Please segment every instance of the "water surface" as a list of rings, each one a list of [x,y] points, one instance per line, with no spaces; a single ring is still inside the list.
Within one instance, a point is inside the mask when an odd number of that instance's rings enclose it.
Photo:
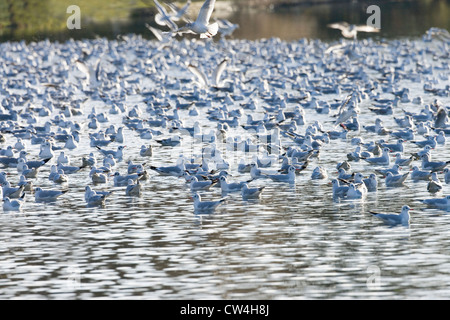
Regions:
[[[354,133],[346,139],[333,140],[319,158],[312,161],[294,184],[270,183],[265,179],[252,182],[254,186],[267,186],[260,200],[244,202],[239,194],[229,194],[227,203],[211,215],[194,215],[190,191],[181,178],[161,176],[152,172],[141,197],[126,197],[123,187],[114,187],[111,182],[93,188],[116,190],[103,207],[87,207],[84,201],[84,186],[91,183],[86,170],[72,175],[68,183],[59,187],[47,180],[49,167],[45,166],[34,183],[45,188],[66,188],[71,191],[53,203],[36,203],[32,195],[28,195],[21,213],[1,213],[0,218],[0,298],[5,299],[92,299],[101,298],[124,299],[444,299],[450,298],[449,216],[447,211],[424,207],[417,199],[449,195],[450,185],[434,196],[426,192],[426,182],[413,183],[410,179],[401,188],[386,188],[381,178],[378,192],[369,194],[365,200],[352,201],[332,198],[329,180],[311,181],[311,169],[320,164],[327,168],[331,178],[336,176],[335,167],[354,146],[349,142]],[[150,51],[142,51],[142,38],[131,37],[122,41],[124,66],[135,66],[143,56],[149,71],[154,66],[158,72],[135,74],[141,89],[147,94],[161,87],[159,72],[176,77],[193,79],[182,64],[163,65],[160,59],[149,59],[159,44],[152,42],[143,42]],[[157,147],[152,159],[143,159],[138,153],[140,146],[152,142],[142,140],[135,131],[125,130],[126,157],[115,169],[124,173],[127,160],[155,165],[174,164],[181,152],[189,156],[191,140],[176,148]],[[268,54],[267,59],[248,60],[256,65],[256,75],[262,77],[264,70],[260,65],[277,58],[275,49],[290,49],[294,59],[286,66],[295,67],[295,59],[302,61],[302,51],[308,42],[289,42],[263,41],[250,44],[243,40],[233,40],[230,47],[249,56],[253,45],[260,46]],[[10,67],[52,70],[49,65],[56,65],[76,73],[69,63],[71,57],[52,55],[46,60],[40,49],[50,44],[44,42],[33,44],[38,63],[28,64],[28,60],[18,60]],[[388,227],[370,215],[370,210],[398,213],[405,203],[413,207],[410,227]],[[442,43],[425,43],[414,39],[417,50],[431,48],[431,52],[421,51],[438,76],[443,60],[431,58]],[[92,97],[83,104],[84,115],[73,116],[73,120],[84,123],[93,106],[98,113],[109,111],[110,105]],[[82,132],[80,146],[75,150],[67,152],[76,164],[91,151],[88,134],[94,131],[86,129]],[[437,97],[423,94],[423,82],[403,79],[396,85],[411,88],[411,98],[422,95],[426,104],[432,103]],[[181,115],[188,127],[199,119],[206,132],[215,125],[206,120],[206,112],[194,119],[181,109]],[[229,152],[233,179],[246,180],[250,175],[237,173],[238,160],[247,155]],[[321,115],[307,108],[306,117],[309,122],[322,121],[327,129],[332,129],[329,115]],[[139,105],[145,110],[144,95],[133,91],[124,100],[130,106]],[[361,105],[361,122],[372,124],[375,117],[368,109],[372,102],[366,100]],[[317,51],[310,52],[311,62],[300,66],[309,73],[324,44],[316,41]],[[388,48],[394,46],[402,49],[402,41],[392,40],[379,45],[380,54],[389,55]],[[450,160],[450,148],[448,144],[437,148],[434,153],[439,160]],[[394,115],[401,117],[404,109],[417,113],[421,106],[403,102]],[[9,76],[10,85],[22,83],[28,74],[21,72]],[[348,92],[318,96],[329,102],[343,99]],[[218,188],[203,193],[204,199],[217,199],[223,196]],[[353,170],[367,172],[374,169],[364,162],[352,163]],[[201,52],[218,57],[223,53],[219,47],[211,46]],[[391,116],[382,116],[387,128],[397,129]],[[105,49],[106,39],[99,39],[89,43]],[[123,115],[110,115],[111,122],[120,125]],[[37,155],[40,146],[27,144],[30,154]],[[14,136],[7,135],[3,147],[15,142]],[[379,136],[363,133],[366,141],[377,140]],[[169,89],[171,94],[183,97],[183,90]],[[17,182],[16,170],[10,167],[11,181]],[[362,65],[360,60],[342,58],[350,64]],[[405,155],[419,149],[408,143]],[[256,109],[254,116],[262,119],[265,110]],[[447,107],[450,102],[449,97],[438,97]],[[239,127],[233,134],[245,134]],[[232,68],[241,67],[233,59]],[[366,42],[368,48],[379,44]],[[237,100],[230,108],[241,106]],[[293,109],[296,104],[288,104],[287,109]],[[248,37],[237,32],[235,37]],[[215,62],[206,59],[209,67]],[[401,61],[411,58],[404,54]],[[113,143],[108,148],[114,148],[119,144]],[[109,124],[102,124],[101,128],[106,129]],[[374,80],[380,74],[373,72]],[[231,70],[226,76],[234,77]],[[389,93],[382,97],[393,98]],[[192,46],[202,46],[193,41]]]

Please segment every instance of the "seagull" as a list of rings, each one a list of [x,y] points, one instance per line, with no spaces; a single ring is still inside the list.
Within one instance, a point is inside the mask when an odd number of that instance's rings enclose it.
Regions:
[[[191,3],[191,0],[187,0],[186,4],[181,8],[179,8],[173,3],[169,3],[167,4],[169,7],[173,12],[174,13],[170,15],[172,21],[178,21],[182,19],[185,19],[184,16],[187,12]]]
[[[69,156],[65,155],[65,152],[63,151],[61,151],[60,154],[57,159],[57,163],[68,164],[66,165],[70,164],[70,160]]]
[[[235,29],[239,28],[239,26],[238,24],[234,24],[229,21],[225,19],[220,19],[217,21],[219,25],[219,29],[218,31],[221,35],[222,39],[223,38],[230,35],[234,32]]]
[[[372,192],[377,191],[378,185],[377,179],[375,174],[371,173],[368,178],[364,179],[363,181],[367,188],[368,192]]]
[[[158,11],[158,12],[155,16],[155,22],[160,25],[166,25],[173,32],[175,32],[178,28],[178,27],[172,19],[173,17],[169,15],[164,7],[156,0],[154,0],[154,2]]]
[[[127,146],[118,146],[116,150],[106,150],[96,146],[97,150],[105,156],[105,157],[111,154],[115,159],[122,159],[123,157],[123,149]]]
[[[115,172],[113,176],[114,178],[114,186],[127,186],[130,179],[134,181],[140,179],[138,178],[144,174],[142,173],[138,173],[125,175],[121,175],[119,172]]]
[[[77,172],[84,168],[82,167],[76,166],[66,165],[59,163],[56,166],[58,170],[63,170],[64,174],[72,174]]]
[[[445,167],[450,164],[450,161],[430,161],[430,154],[426,153],[420,157],[422,161],[422,165],[421,166],[423,170],[440,171],[444,170]]]
[[[443,172],[444,174],[444,181],[446,184],[450,184],[450,170],[449,168],[445,168]]]
[[[27,178],[23,175],[20,175],[18,185],[19,187],[23,185],[24,187],[24,191],[31,191],[33,187],[33,185],[32,181],[25,179]]]
[[[333,29],[336,29],[341,30],[341,34],[346,38],[352,38],[356,41],[358,31],[359,32],[375,32],[375,33],[380,31],[380,29],[366,25],[356,25],[350,24],[346,22],[339,22],[335,23],[329,24],[326,26]]]
[[[326,170],[326,169],[321,166],[317,166],[313,171],[311,175],[311,179],[315,180],[322,179],[326,179],[328,178],[328,174]]]
[[[421,169],[417,166],[415,166],[410,170],[412,170],[411,175],[411,179],[414,181],[418,181],[422,180],[429,181],[431,178],[432,171],[427,171],[419,170]]]
[[[225,176],[220,176],[219,180],[221,189],[222,189],[222,192],[236,192],[241,191],[241,190],[243,186],[246,182],[234,182],[228,183],[227,181],[227,177]]]
[[[82,157],[82,167],[88,167],[86,166],[92,167],[96,165],[97,161],[93,153],[92,152],[87,156]]]
[[[349,189],[349,186],[344,185],[340,185],[340,183],[338,179],[333,179],[331,182],[332,185],[333,197],[344,197],[346,196]]]
[[[3,199],[7,198],[5,197],[14,198],[19,198],[23,196],[25,186],[23,185],[16,187],[11,187],[11,185],[9,181],[4,181],[2,184],[2,189]]]
[[[409,174],[409,172],[407,172],[403,174],[394,175],[392,172],[388,172],[385,179],[385,183],[387,187],[395,187],[402,186],[404,182],[407,178]]]
[[[20,173],[26,177],[27,178],[36,178],[37,176],[38,171],[39,173],[39,168],[31,168],[31,169],[25,164],[24,166],[23,164],[23,169]]]
[[[92,172],[91,179],[94,184],[104,183],[106,183],[108,182],[108,178],[107,174],[106,174],[99,172],[94,172],[93,174]]]
[[[393,214],[379,213],[371,211],[368,211],[376,217],[382,220],[386,223],[390,225],[396,225],[400,224],[404,226],[409,226],[410,215],[408,211],[413,210],[407,205],[403,205],[402,209],[400,214]]]
[[[443,188],[442,184],[437,175],[437,172],[432,172],[431,179],[428,183],[427,188],[428,191],[432,193],[435,193],[439,191]]]
[[[113,192],[111,191],[94,191],[90,186],[86,186],[85,189],[85,201],[86,201],[88,205],[103,205],[105,202],[106,198],[110,196]]]
[[[16,200],[12,200],[8,197],[4,198],[3,201],[3,210],[6,211],[20,211],[22,207],[23,203],[23,201],[22,201],[25,195],[25,192],[20,199]]]
[[[412,162],[414,160],[414,156],[410,156],[409,158],[402,158],[401,153],[397,153],[394,155],[395,159],[395,164],[399,165],[400,166],[409,166]]]
[[[147,148],[145,145],[142,145],[140,151],[140,156],[145,157],[151,157],[153,154],[153,148],[150,144]]]
[[[199,34],[201,38],[211,38],[217,34],[219,27],[217,22],[210,24],[209,21],[213,11],[214,10],[215,0],[206,0],[202,6],[198,14],[197,19],[193,22],[189,22],[183,27],[176,30],[177,33],[190,33]]]
[[[337,179],[341,181],[344,180],[344,181],[351,180],[354,178],[354,173],[347,173],[345,169],[341,168],[338,171],[338,175]]]
[[[215,201],[201,201],[201,196],[197,193],[195,193],[192,198],[193,198],[194,202],[194,212],[199,213],[211,213],[220,205],[227,199],[223,198],[219,200]]]
[[[141,194],[141,184],[139,183],[139,179],[136,180],[136,184],[133,179],[128,179],[127,185],[126,187],[125,194],[128,196],[140,196]]]
[[[83,72],[86,78],[86,84],[92,89],[96,88],[100,86],[99,76],[100,72],[101,59],[99,57],[95,63],[93,67],[78,59],[75,62],[76,65],[81,72]]]
[[[263,175],[277,182],[282,182],[295,183],[296,179],[296,172],[295,174],[296,169],[295,166],[290,166],[287,174],[265,174]]]
[[[53,201],[58,200],[56,199],[69,191],[67,190],[61,190],[63,191],[56,190],[47,190],[40,188],[42,187],[38,187],[34,189],[35,193],[35,201],[39,202],[40,201]]]
[[[39,158],[44,159],[49,159],[53,157],[54,155],[54,153],[52,149],[53,147],[51,142],[47,141],[43,142],[40,147]]]
[[[162,175],[178,176],[178,177],[182,176],[186,169],[184,163],[185,162],[181,162],[174,166],[159,166],[161,167],[150,166],[150,170],[151,169],[157,172]]]
[[[205,73],[201,71],[198,67],[190,63],[187,68],[192,73],[197,77],[197,83],[202,87],[206,87],[210,86],[217,89],[221,89],[226,81],[221,81],[221,77],[225,69],[228,62],[229,62],[229,58],[224,58],[217,66],[214,70],[210,82]]]
[[[400,171],[400,166],[398,164],[394,164],[392,168],[384,169],[375,169],[375,172],[381,175],[386,176],[388,172],[390,172],[394,174],[394,175],[399,174],[400,174],[399,169]]]
[[[248,199],[252,199],[259,198],[261,194],[265,188],[265,186],[261,187],[249,188],[247,183],[244,183],[242,187],[241,192],[242,197],[244,200]]]
[[[383,148],[382,154],[380,157],[366,158],[362,159],[374,165],[383,165],[388,166],[390,163],[390,159],[389,152],[390,154],[390,149],[385,147],[386,148]]]
[[[53,177],[52,181],[56,183],[61,183],[68,182],[68,177],[64,172],[62,169],[58,169],[56,174]]]
[[[347,192],[347,199],[360,199],[364,197],[367,193],[367,188],[364,183],[357,185],[353,183],[350,183],[349,188]]]
[[[206,190],[210,188],[218,182],[217,180],[209,180],[199,181],[197,177],[195,176],[188,176],[187,181],[189,183],[191,191],[193,191]]]
[[[444,209],[450,209],[450,195],[445,196],[447,197],[441,198],[434,198],[422,200],[423,203],[430,206],[439,208]]]
[[[176,135],[176,136],[171,137],[159,140],[155,140],[155,141],[163,146],[168,146],[173,147],[179,145],[181,142],[181,140],[180,136]]]

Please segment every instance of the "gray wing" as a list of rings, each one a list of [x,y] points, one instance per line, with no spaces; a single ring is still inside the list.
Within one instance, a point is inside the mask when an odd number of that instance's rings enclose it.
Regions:
[[[148,24],[145,24],[145,25],[153,34],[159,41],[163,41],[162,31],[158,29],[154,28]]]
[[[206,76],[203,72],[193,65],[191,64],[189,64],[188,67],[189,70],[198,78],[199,82],[202,86],[207,86],[208,84],[208,80]]]
[[[95,78],[98,82],[99,81],[100,75],[101,59],[102,58],[99,58],[96,63],[95,66]]]
[[[172,31],[174,31],[178,29],[178,27],[175,23],[170,17],[167,13],[163,6],[156,0],[154,0],[154,2],[156,6],[159,13],[159,17],[158,15],[155,16],[155,20],[159,25],[164,24],[168,26]]]
[[[230,60],[227,58],[225,58],[217,67],[214,71],[212,78],[214,82],[213,85],[215,86],[219,86],[220,79],[222,74],[226,67],[227,63]]]
[[[177,21],[183,17],[186,14],[189,7],[191,3],[191,0],[188,0],[187,2],[181,9],[179,8],[173,3],[168,4],[169,8],[173,11],[175,15],[173,18],[176,22]]]
[[[80,71],[84,73],[88,81],[90,80],[91,74],[90,69],[84,62],[80,60],[76,60],[76,65]]]
[[[349,24],[346,22],[340,22],[336,23],[329,24],[326,26],[333,29],[346,30],[349,28]]]
[[[356,30],[359,32],[380,32],[380,29],[377,29],[377,28],[365,25],[358,25],[360,26],[356,26]]]
[[[215,1],[216,0],[206,0],[202,6],[200,10],[196,21],[202,24],[207,25],[214,9]]]

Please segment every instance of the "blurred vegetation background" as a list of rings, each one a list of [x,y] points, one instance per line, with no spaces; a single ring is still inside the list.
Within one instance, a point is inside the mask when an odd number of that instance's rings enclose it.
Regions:
[[[213,14],[213,18],[227,18],[234,23],[238,23],[240,27],[235,33],[235,37],[251,39],[274,36],[290,39],[305,37],[337,38],[341,35],[335,30],[330,30],[325,27],[327,23],[338,21],[347,21],[351,23],[363,23],[368,16],[364,9],[372,3],[381,6],[382,30],[386,30],[385,35],[413,32],[417,35],[432,27],[440,27],[448,30],[450,26],[450,1],[446,0],[391,1],[321,0],[217,0],[216,9]],[[147,38],[153,37],[145,27],[145,23],[154,24],[155,10],[153,0],[0,0],[0,41],[15,40],[36,41],[46,39],[61,41],[71,38],[77,39],[99,37],[114,38],[121,34],[138,33]],[[66,8],[71,5],[78,5],[81,11],[81,30],[68,30],[66,23],[69,16]],[[203,1],[194,0],[189,12],[194,18]],[[178,1],[181,7],[186,1]]]

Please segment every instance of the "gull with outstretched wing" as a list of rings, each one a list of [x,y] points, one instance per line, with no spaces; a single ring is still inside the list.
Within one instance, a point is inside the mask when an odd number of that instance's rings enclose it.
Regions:
[[[333,29],[335,29],[341,30],[342,35],[347,38],[352,38],[356,40],[358,31],[359,32],[378,32],[381,30],[379,29],[371,26],[365,25],[356,25],[350,24],[346,22],[339,22],[335,23],[329,24],[326,26]]]
[[[188,69],[197,77],[197,81],[198,83],[201,87],[205,87],[210,86],[216,88],[220,88],[225,83],[221,79],[223,73],[229,60],[228,58],[225,58],[218,64],[213,73],[210,82],[209,80],[205,73],[197,67],[191,64],[188,65]]]
[[[214,10],[215,0],[206,0],[202,6],[198,14],[197,19],[193,22],[189,22],[183,27],[178,29],[176,33],[190,33],[199,34],[201,38],[211,38],[217,34],[219,27],[217,22],[210,24],[209,21],[211,17],[213,10]]]

